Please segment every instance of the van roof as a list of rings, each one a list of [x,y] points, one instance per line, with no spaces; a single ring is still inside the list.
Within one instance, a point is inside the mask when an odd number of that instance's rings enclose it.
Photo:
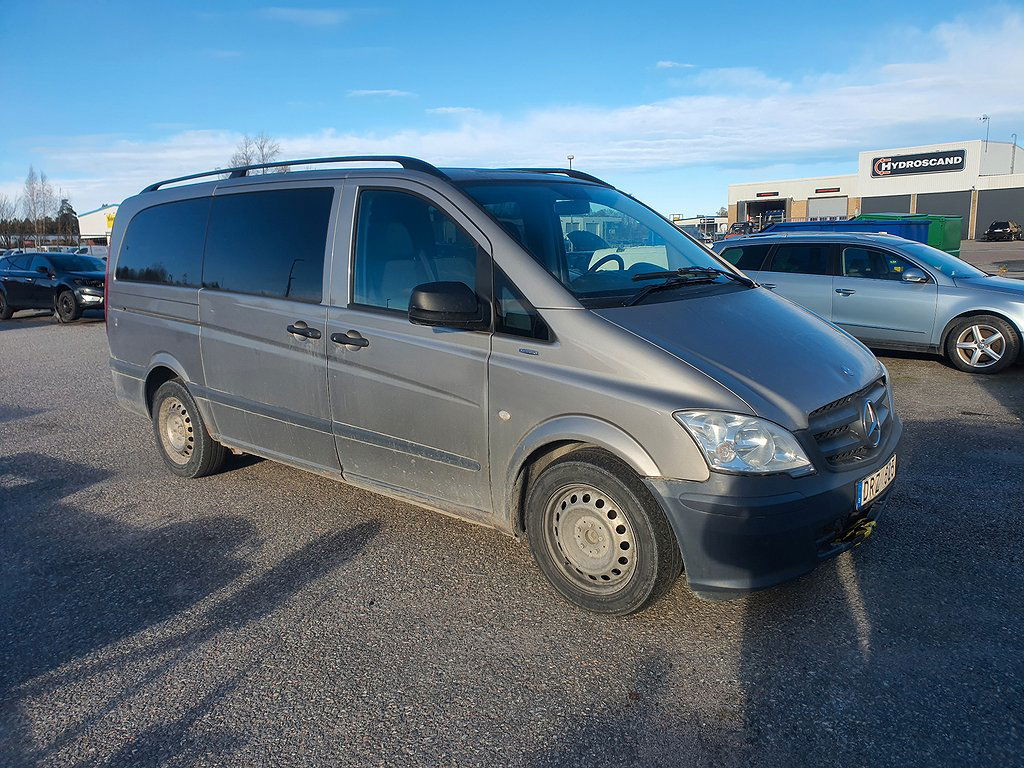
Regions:
[[[396,155],[365,155],[361,156],[342,156],[279,161],[206,171],[173,178],[151,184],[144,189],[142,193],[153,192],[169,185],[227,175],[228,179],[243,183],[243,179],[266,183],[265,175],[251,176],[249,171],[279,168],[291,169],[296,166],[303,166],[345,163],[370,163],[391,162],[400,165],[400,169],[385,168],[323,169],[295,171],[306,177],[328,176],[333,178],[348,176],[369,171],[376,175],[405,175],[413,171],[449,181],[517,179],[548,180],[552,174],[567,176],[575,180],[610,187],[611,185],[596,177],[574,169],[554,168],[513,168],[497,169],[475,168],[452,168],[440,169],[418,158]]]

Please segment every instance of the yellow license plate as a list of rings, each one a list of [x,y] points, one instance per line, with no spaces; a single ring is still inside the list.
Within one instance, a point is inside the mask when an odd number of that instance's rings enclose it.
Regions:
[[[857,509],[861,509],[873,500],[891,484],[896,475],[896,457],[895,453],[885,465],[857,483]]]

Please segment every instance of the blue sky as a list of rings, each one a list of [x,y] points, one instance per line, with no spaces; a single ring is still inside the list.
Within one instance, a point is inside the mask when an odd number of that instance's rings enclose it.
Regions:
[[[124,198],[154,179],[224,165],[242,133],[264,131],[279,139],[287,156],[380,152],[415,154],[440,165],[562,165],[572,152],[576,166],[599,174],[670,213],[705,213],[724,203],[729,182],[853,172],[858,150],[980,137],[979,114],[990,113],[993,139],[1024,133],[1024,9],[1018,4],[984,5],[945,2],[773,3],[590,2],[580,3],[391,2],[375,5],[305,2],[65,2],[3,0],[0,30],[0,193],[16,194],[31,162],[67,191],[79,211]]]

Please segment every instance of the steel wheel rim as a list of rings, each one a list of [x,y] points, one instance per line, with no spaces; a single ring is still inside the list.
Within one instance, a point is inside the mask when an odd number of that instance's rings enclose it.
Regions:
[[[984,324],[976,324],[967,327],[958,336],[955,344],[958,357],[965,364],[973,368],[987,368],[998,363],[1006,352],[1006,339],[1000,330],[990,325]]]
[[[636,538],[628,518],[610,495],[593,486],[585,484],[573,484],[561,488],[550,497],[546,510],[545,523],[549,550],[575,584],[587,591],[603,594],[617,592],[625,586],[635,571]]]
[[[180,465],[187,464],[192,457],[195,443],[194,436],[194,429],[190,417],[181,400],[173,396],[164,399],[161,404],[158,415],[158,430],[162,446],[171,460]]]

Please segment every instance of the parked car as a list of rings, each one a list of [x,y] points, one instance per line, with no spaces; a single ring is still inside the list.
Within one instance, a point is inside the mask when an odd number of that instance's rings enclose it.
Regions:
[[[998,372],[1017,361],[1021,348],[1021,330],[1024,326],[1024,282],[990,275],[960,259],[925,244],[886,234],[828,232],[793,234],[761,234],[714,245],[725,259],[765,286],[827,319],[873,348],[907,350],[944,354],[953,366],[967,372],[989,374]]]
[[[984,234],[983,239],[987,241],[1008,241],[1024,239],[1024,232],[1018,223],[1011,221],[993,221]]]
[[[248,168],[213,171],[154,184],[122,204],[114,224],[107,327],[115,392],[124,407],[152,421],[158,450],[173,474],[197,478],[219,470],[227,451],[252,453],[482,524],[527,540],[540,569],[559,593],[582,608],[612,614],[635,612],[666,591],[683,568],[690,587],[703,597],[726,597],[791,579],[867,538],[892,488],[901,431],[883,365],[855,339],[749,280],[646,206],[592,176],[573,170],[441,170],[411,157],[347,159],[397,162],[401,168],[311,170],[247,177]]]
[[[0,320],[8,320],[15,311],[26,309],[51,309],[61,323],[69,323],[80,318],[85,309],[101,309],[104,305],[105,263],[90,256],[61,253],[28,252],[0,258]]]

